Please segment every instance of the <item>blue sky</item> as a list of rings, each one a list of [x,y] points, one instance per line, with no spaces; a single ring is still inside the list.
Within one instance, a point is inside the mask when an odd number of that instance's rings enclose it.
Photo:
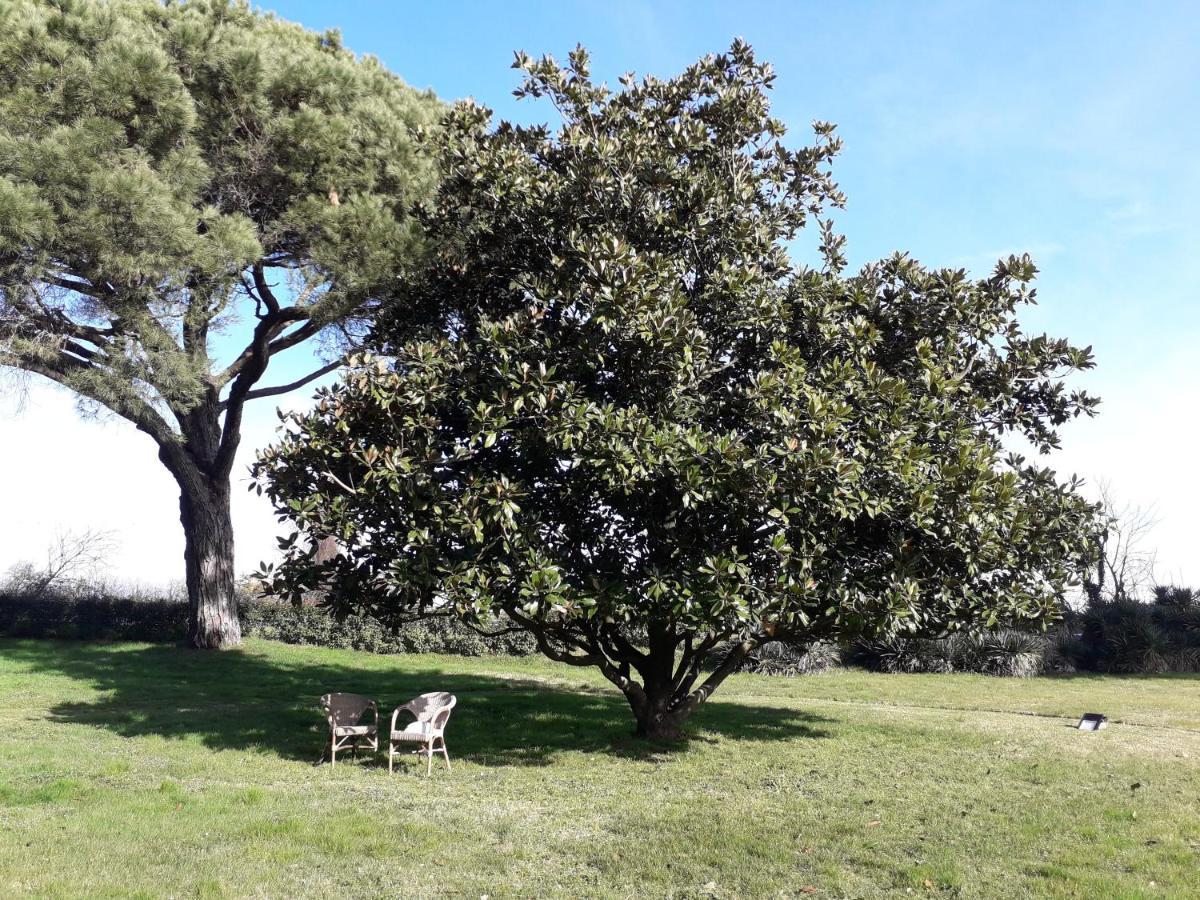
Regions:
[[[500,3],[414,4],[277,0],[268,8],[315,29],[339,27],[349,48],[378,56],[405,80],[449,99],[472,96],[508,119],[550,121],[551,109],[510,96],[518,74],[509,68],[514,49],[564,56],[579,41],[592,52],[594,75],[612,82],[625,70],[667,76],[740,35],[777,68],[774,110],[790,127],[790,140],[805,143],[812,119],[836,121],[846,147],[834,170],[849,202],[837,218],[853,265],[905,249],[927,264],[961,266],[984,275],[1001,255],[1028,250],[1040,265],[1040,305],[1026,314],[1027,330],[1049,331],[1095,347],[1099,368],[1082,382],[1105,399],[1099,419],[1068,427],[1055,467],[1111,482],[1119,497],[1158,509],[1159,578],[1200,581],[1199,482],[1191,462],[1200,438],[1194,419],[1200,388],[1192,353],[1200,334],[1200,59],[1200,8],[1190,4],[1044,3]],[[145,508],[115,526],[134,549],[154,534],[157,563],[130,549],[127,558],[149,580],[171,577],[182,548],[171,485],[149,474],[154,449],[121,426],[68,421],[70,401],[37,388],[23,413],[0,409],[2,432],[34,434],[33,447],[64,438],[111,442],[122,461],[144,455],[135,477],[147,478]],[[249,498],[238,507],[239,570],[250,570],[270,550],[270,516]],[[249,419],[245,453],[269,439],[275,416],[263,407]],[[28,548],[54,522],[48,512],[11,546]],[[99,525],[112,518],[112,497],[86,499]],[[90,498],[89,478],[81,475],[70,496]],[[0,451],[0,464],[20,465],[12,447]]]

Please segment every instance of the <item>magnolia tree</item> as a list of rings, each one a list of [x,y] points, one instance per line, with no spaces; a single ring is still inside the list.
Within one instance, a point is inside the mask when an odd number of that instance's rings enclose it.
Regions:
[[[0,364],[45,376],[129,421],[156,443],[159,459],[179,484],[193,644],[204,647],[226,646],[240,640],[234,589],[230,480],[245,403],[296,388],[337,366],[343,348],[412,255],[418,238],[407,209],[432,190],[432,168],[417,152],[412,131],[442,115],[436,99],[408,88],[373,59],[358,59],[342,48],[336,34],[314,34],[226,0],[163,4],[155,0],[0,0]],[[260,385],[272,356],[321,335],[332,336],[327,363],[284,384]]]
[[[549,98],[563,119],[557,128],[490,125],[489,111],[468,104],[455,107],[440,137],[444,182],[424,221],[433,248],[426,264],[401,290],[397,316],[378,320],[372,349],[259,459],[256,470],[267,493],[300,535],[337,537],[340,552],[318,565],[296,537],[287,543],[273,589],[294,594],[323,585],[335,612],[365,612],[394,625],[421,615],[456,615],[480,628],[527,628],[550,659],[599,669],[629,700],[641,735],[669,738],[754,648],[766,642],[941,631],[979,625],[1035,625],[1050,617],[1086,554],[1094,511],[1067,482],[1002,450],[1002,435],[1015,431],[1044,451],[1057,444],[1057,426],[1094,408],[1094,399],[1064,389],[1062,375],[1092,366],[1089,351],[1020,332],[1014,313],[1033,298],[1029,258],[1009,258],[981,281],[955,270],[928,270],[902,255],[846,275],[840,240],[821,211],[842,201],[827,168],[839,145],[831,125],[817,124],[814,146],[790,150],[767,106],[772,71],[737,42],[726,54],[707,57],[672,80],[622,78],[619,91],[592,82],[583,50],[574,51],[567,67],[518,55],[525,77],[518,96]],[[795,265],[785,248],[805,223],[818,223],[826,265],[822,271]],[[403,311],[414,303],[438,311],[441,334],[421,342],[406,339]]]

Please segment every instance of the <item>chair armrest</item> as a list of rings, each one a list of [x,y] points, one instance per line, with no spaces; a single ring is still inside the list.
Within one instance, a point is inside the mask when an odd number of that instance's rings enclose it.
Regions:
[[[411,703],[396,707],[391,716],[389,734],[396,730],[396,723],[398,715],[403,711],[407,711],[412,717],[415,722],[417,718],[411,707]]]

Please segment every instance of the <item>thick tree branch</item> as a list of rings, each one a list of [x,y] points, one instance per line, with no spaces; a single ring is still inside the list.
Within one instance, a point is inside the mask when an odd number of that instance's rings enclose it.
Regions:
[[[684,713],[692,711],[704,702],[720,685],[729,675],[736,671],[751,651],[762,642],[756,639],[748,639],[736,645],[717,668],[709,676],[701,686],[677,702],[674,711]]]
[[[247,401],[284,394],[303,386],[330,372],[334,371],[343,365],[344,361],[339,359],[325,365],[303,377],[287,384],[266,388],[250,390],[244,396],[243,401]],[[221,409],[226,408],[227,402],[222,402]]]
[[[63,309],[46,304],[35,291],[28,295],[33,304],[28,303],[12,304],[12,308],[20,310],[22,315],[52,334],[69,336],[101,346],[115,331],[111,328],[102,329],[75,321]]]
[[[556,661],[576,666],[602,666],[603,660],[600,655],[591,653],[573,654],[569,650],[561,651],[551,645],[548,639],[545,626],[511,608],[505,610],[509,617],[520,624],[533,635],[541,652],[549,658]]]
[[[610,655],[624,662],[634,662],[646,659],[646,654],[633,645],[618,629],[612,626],[607,626],[601,630],[601,637],[606,641],[611,644],[615,652]]]
[[[280,304],[265,279],[263,263],[260,261],[253,266],[252,274],[258,297],[268,309],[268,314],[278,314],[281,308]]]
[[[276,313],[269,314],[260,321],[249,344],[229,366],[214,379],[214,384],[221,386],[241,377],[248,366],[261,364],[264,370],[267,361],[278,349],[272,339],[290,323],[306,319],[310,313],[306,308],[288,307]],[[248,384],[253,384],[262,373],[261,369]]]
[[[74,340],[67,339],[62,342],[61,349],[65,352],[73,354],[77,357],[90,363],[104,362],[104,355],[100,353],[83,346]]]
[[[299,328],[272,341],[268,347],[269,355],[273,355],[298,344],[314,336],[321,331],[324,325],[314,321],[310,320]],[[303,314],[308,315],[308,310],[302,310]]]
[[[226,413],[219,445],[214,462],[214,472],[225,476],[232,468],[233,458],[240,439],[240,427],[245,398],[250,389],[262,375],[270,359],[269,341],[285,319],[284,314],[292,312],[293,307],[259,321],[250,345],[239,358],[241,365],[231,387],[229,397],[222,405]]]
[[[73,279],[51,274],[47,274],[41,277],[48,283],[73,292],[98,299],[106,298],[111,295],[108,291],[96,287],[89,282]]]
[[[0,366],[11,366],[38,374],[107,407],[130,422],[153,439],[162,448],[177,448],[181,446],[178,436],[171,428],[167,422],[149,403],[133,394],[125,393],[103,396],[79,381],[80,377],[90,375],[100,370],[77,358],[63,354],[52,361],[24,354],[0,351]]]

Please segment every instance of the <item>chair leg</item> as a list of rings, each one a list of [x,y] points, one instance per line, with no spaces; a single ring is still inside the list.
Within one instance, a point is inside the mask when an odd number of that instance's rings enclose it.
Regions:
[[[447,767],[448,772],[452,770],[444,738],[443,736],[442,741],[441,751],[444,757]]]
[[[432,759],[433,751],[432,740],[427,746],[427,760],[428,764],[427,769],[427,777],[431,776],[432,768]]]
[[[389,738],[388,747],[388,771],[390,776],[393,772],[394,745]]]
[[[336,754],[337,746],[336,737],[331,738],[330,751],[330,756],[331,768],[336,767]]]

